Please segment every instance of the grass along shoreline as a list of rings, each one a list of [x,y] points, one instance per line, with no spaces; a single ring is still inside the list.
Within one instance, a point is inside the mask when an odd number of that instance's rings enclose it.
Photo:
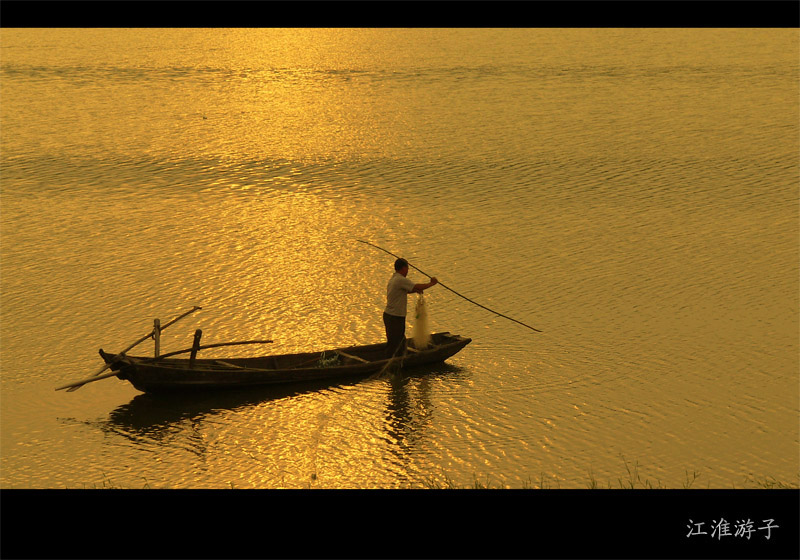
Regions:
[[[685,479],[680,487],[664,485],[659,478],[654,481],[647,479],[643,479],[639,471],[639,462],[630,463],[622,456],[626,471],[626,476],[617,478],[613,481],[608,480],[603,483],[599,482],[590,468],[586,489],[683,489],[702,488],[701,473],[697,471],[685,471]],[[734,483],[729,489],[800,489],[800,470],[795,482],[788,482],[776,479],[770,476],[757,476],[751,473],[745,476],[743,481],[738,485]],[[502,484],[492,484],[488,475],[481,480],[473,474],[473,483],[469,485],[457,485],[445,474],[443,483],[430,478],[425,487],[433,489],[461,489],[465,488],[480,489],[505,489],[510,487]],[[542,474],[537,482],[532,481],[530,477],[522,484],[521,489],[561,489],[558,481],[554,484]],[[708,483],[704,489],[711,489]],[[713,489],[722,489],[716,486]]]
[[[613,490],[626,489],[630,490],[643,489],[664,490],[673,489],[800,489],[800,482],[785,482],[770,476],[757,477],[752,474],[746,476],[741,484],[734,483],[728,488],[706,485],[702,486],[701,474],[695,471],[686,471],[686,478],[681,486],[666,486],[659,480],[642,479],[637,468],[629,469],[626,477],[620,477],[613,481],[609,480],[604,483],[600,483],[591,471],[585,486],[578,488],[571,486],[562,488],[557,481],[553,482],[542,475],[537,481],[533,481],[530,477],[519,486],[509,486],[500,482],[493,481],[489,476],[481,477],[474,475],[472,483],[457,483],[445,475],[443,480],[428,479],[423,486],[427,489],[515,489],[548,490],[559,489],[580,489]]]

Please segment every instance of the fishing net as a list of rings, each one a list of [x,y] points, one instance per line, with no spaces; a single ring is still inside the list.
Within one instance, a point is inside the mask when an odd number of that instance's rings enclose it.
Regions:
[[[416,306],[416,315],[413,330],[413,338],[414,344],[417,349],[424,349],[430,344],[431,336],[427,310],[423,294],[420,293]]]
[[[325,351],[323,351],[318,362],[317,363],[317,367],[323,368],[327,368],[336,366],[340,365],[339,360],[339,355],[334,352],[331,357],[327,357]]]

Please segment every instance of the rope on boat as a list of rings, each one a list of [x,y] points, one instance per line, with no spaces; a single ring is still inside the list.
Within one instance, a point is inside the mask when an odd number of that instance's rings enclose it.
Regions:
[[[513,318],[507,316],[482,305],[459,293],[440,282],[437,284],[439,285],[460,297],[475,305],[493,313],[496,315],[514,322],[536,332],[542,332],[542,331]],[[359,240],[355,240],[357,241],[371,246],[397,258],[402,258],[385,249],[367,241]],[[410,263],[408,263],[410,267],[431,278],[432,276],[423,271]]]
[[[366,380],[373,380],[382,377],[393,364],[401,363],[399,364],[402,369],[402,363],[405,357],[405,354],[398,354],[403,347],[404,349],[404,344],[400,344],[395,351],[391,358],[388,359],[387,362],[378,372],[371,375]]]

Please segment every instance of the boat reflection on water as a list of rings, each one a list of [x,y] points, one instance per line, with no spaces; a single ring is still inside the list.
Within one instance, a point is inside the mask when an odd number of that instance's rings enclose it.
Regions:
[[[305,383],[294,385],[267,386],[215,391],[201,391],[182,393],[143,393],[136,396],[129,402],[112,411],[109,416],[108,424],[126,432],[154,436],[161,430],[166,430],[175,424],[210,415],[281,399],[289,398],[312,392],[346,386],[349,383],[340,383],[332,386],[330,382],[321,382],[316,384]]]
[[[458,375],[463,369],[446,363],[430,367],[422,367],[385,373],[378,378],[340,382],[335,384],[324,381],[313,383],[256,387],[215,391],[200,391],[184,393],[143,393],[136,396],[129,402],[110,412],[107,425],[111,431],[133,436],[147,436],[157,439],[178,424],[273,401],[292,398],[317,392],[334,390],[383,379],[389,383],[390,390],[387,405],[389,420],[387,425],[394,439],[404,440],[403,433],[408,433],[410,425],[419,414],[420,398],[426,391],[421,387],[428,387],[432,379],[443,376]],[[409,392],[410,384],[417,388],[412,397]],[[429,395],[422,400],[429,400]]]
[[[437,407],[447,400],[447,395],[462,391],[470,371],[446,363],[382,374],[368,379],[332,384],[280,386],[185,393],[142,393],[112,411],[97,427],[129,453],[154,453],[155,461],[146,475],[148,481],[164,479],[164,487],[219,488],[219,480],[207,478],[226,473],[226,482],[237,488],[327,488],[396,487],[395,483],[373,473],[372,454],[382,455],[395,471],[405,472],[402,478],[407,483],[419,475],[415,457],[429,449],[431,435],[436,433]]]

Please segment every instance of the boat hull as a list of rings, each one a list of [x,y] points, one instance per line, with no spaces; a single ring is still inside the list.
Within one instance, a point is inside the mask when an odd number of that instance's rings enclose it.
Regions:
[[[448,333],[433,334],[431,344],[427,349],[415,350],[412,339],[408,339],[409,351],[401,358],[385,359],[385,343],[306,353],[249,358],[185,359],[166,358],[162,359],[125,356],[120,357],[100,351],[102,357],[117,374],[118,378],[129,381],[136,389],[145,392],[157,392],[222,389],[287,384],[317,383],[326,380],[366,377],[397,367],[405,369],[442,362],[454,355],[470,343],[471,339]]]

